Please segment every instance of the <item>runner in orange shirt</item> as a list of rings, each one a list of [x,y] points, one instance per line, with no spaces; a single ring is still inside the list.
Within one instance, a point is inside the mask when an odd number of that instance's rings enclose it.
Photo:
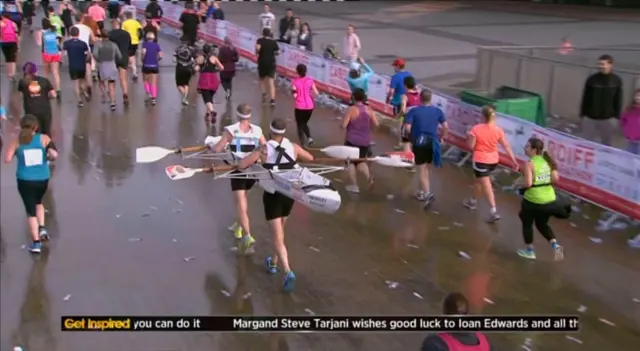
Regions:
[[[477,124],[471,130],[468,137],[468,145],[473,151],[473,168],[475,175],[475,191],[474,196],[463,201],[464,206],[472,210],[477,210],[477,197],[484,193],[491,207],[489,222],[494,222],[500,219],[496,206],[490,175],[499,163],[499,150],[498,145],[501,145],[510,157],[516,170],[518,170],[518,164],[509,144],[505,138],[503,129],[496,124],[496,110],[491,106],[484,106],[482,109],[482,114],[485,120],[484,123]]]

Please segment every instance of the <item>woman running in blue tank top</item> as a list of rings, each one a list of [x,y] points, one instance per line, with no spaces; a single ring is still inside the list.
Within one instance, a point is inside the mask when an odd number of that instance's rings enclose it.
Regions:
[[[32,243],[30,247],[30,253],[40,253],[42,248],[41,240],[47,240],[49,236],[45,224],[45,212],[43,204],[43,198],[47,190],[51,173],[47,159],[52,160],[57,157],[57,152],[50,148],[53,144],[48,136],[38,133],[38,119],[32,115],[25,115],[20,122],[20,131],[18,136],[9,146],[5,155],[5,163],[11,163],[14,157],[18,160],[16,176],[18,189],[27,213],[27,219],[32,239]]]

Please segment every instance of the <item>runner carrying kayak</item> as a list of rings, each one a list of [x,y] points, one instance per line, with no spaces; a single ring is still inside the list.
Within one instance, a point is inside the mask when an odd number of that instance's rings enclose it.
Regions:
[[[285,273],[283,287],[285,293],[293,290],[296,277],[290,266],[288,258],[288,252],[285,242],[285,225],[295,203],[294,200],[278,192],[271,193],[264,191],[262,199],[265,217],[269,225],[272,236],[274,254],[265,259],[266,267],[269,273],[274,274],[278,272],[278,264],[282,267]],[[312,162],[315,158],[299,145],[292,142],[284,136],[286,132],[286,121],[280,118],[275,118],[270,125],[270,139],[265,146],[259,148],[241,160],[239,164],[239,169],[246,169],[256,162],[260,161],[265,169],[272,169],[276,168],[280,170],[295,169],[298,160],[305,162]]]
[[[209,145],[215,153],[221,153],[228,146],[231,152],[236,159],[241,159],[252,153],[255,149],[263,147],[266,143],[261,127],[251,123],[252,111],[251,107],[247,104],[242,103],[238,107],[236,113],[239,122],[225,127],[222,137],[216,145]],[[238,220],[230,229],[234,231],[235,238],[242,241],[241,243],[244,253],[250,253],[256,240],[251,236],[250,225],[248,214],[247,193],[256,183],[256,178],[248,177],[243,179],[239,178],[231,178],[231,187],[236,203],[236,209]],[[234,174],[240,174],[240,171],[234,171]],[[248,167],[246,163],[242,167]]]
[[[352,106],[355,102],[353,96],[353,92],[357,89],[362,89],[365,93],[365,104],[368,104],[368,100],[366,96],[368,93],[369,86],[369,82],[374,73],[372,69],[362,58],[358,58],[356,62],[352,62],[349,73],[347,77],[347,82],[350,88],[351,92],[351,97],[350,102]]]
[[[60,100],[60,82],[59,67],[61,60],[61,49],[58,40],[58,35],[55,28],[47,18],[42,18],[42,29],[36,33],[36,43],[41,47],[42,59],[44,66],[45,76],[48,78],[53,77],[53,86],[56,91],[58,100]]]
[[[307,145],[311,146],[315,143],[311,136],[310,129],[308,124],[313,113],[314,107],[314,96],[318,96],[319,94],[314,81],[311,77],[307,76],[307,66],[303,64],[297,64],[296,71],[299,76],[292,81],[292,92],[295,102],[294,114],[297,128],[297,133],[300,145]]]
[[[27,220],[32,240],[29,250],[33,253],[40,253],[42,248],[41,240],[48,240],[49,235],[45,225],[45,210],[43,204],[43,197],[47,191],[51,172],[47,159],[54,160],[57,156],[57,152],[53,149],[50,137],[39,132],[38,120],[35,116],[27,114],[20,120],[20,132],[16,139],[11,143],[6,151],[4,159],[5,163],[11,163],[14,157],[18,160],[16,174],[18,191],[22,199],[27,215]]]

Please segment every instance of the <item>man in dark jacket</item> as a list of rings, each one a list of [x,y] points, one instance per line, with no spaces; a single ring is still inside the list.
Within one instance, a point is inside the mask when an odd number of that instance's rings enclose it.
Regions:
[[[493,351],[485,336],[481,333],[457,332],[455,333],[440,333],[427,336],[422,345],[421,351],[442,351],[465,350],[468,348],[469,350],[488,351]],[[450,293],[445,298],[443,302],[443,314],[448,315],[464,315],[468,314],[469,307],[469,303],[466,297],[460,293]]]
[[[279,23],[279,41],[285,41],[285,34],[293,25],[294,18],[294,14],[292,9],[288,8],[285,13],[285,17],[281,18],[280,22]]]
[[[602,55],[599,59],[599,66],[600,72],[594,74],[589,77],[586,82],[584,88],[580,114],[582,120],[581,127],[586,139],[594,141],[600,141],[605,145],[611,145],[611,141],[614,127],[614,121],[619,118],[621,113],[623,93],[622,89],[623,85],[621,78],[612,72],[613,58],[609,55]]]

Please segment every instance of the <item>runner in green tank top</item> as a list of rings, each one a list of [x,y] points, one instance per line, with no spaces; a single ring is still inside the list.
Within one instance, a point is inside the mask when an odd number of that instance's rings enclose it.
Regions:
[[[519,216],[522,222],[524,240],[526,248],[517,251],[518,255],[525,258],[535,260],[536,256],[533,243],[533,229],[534,223],[538,230],[550,243],[554,252],[554,260],[560,260],[564,258],[563,249],[558,243],[552,230],[548,223],[549,219],[554,213],[557,207],[555,190],[551,184],[558,180],[557,164],[545,150],[543,140],[533,137],[528,142],[525,148],[525,152],[530,158],[523,171],[525,192]]]

